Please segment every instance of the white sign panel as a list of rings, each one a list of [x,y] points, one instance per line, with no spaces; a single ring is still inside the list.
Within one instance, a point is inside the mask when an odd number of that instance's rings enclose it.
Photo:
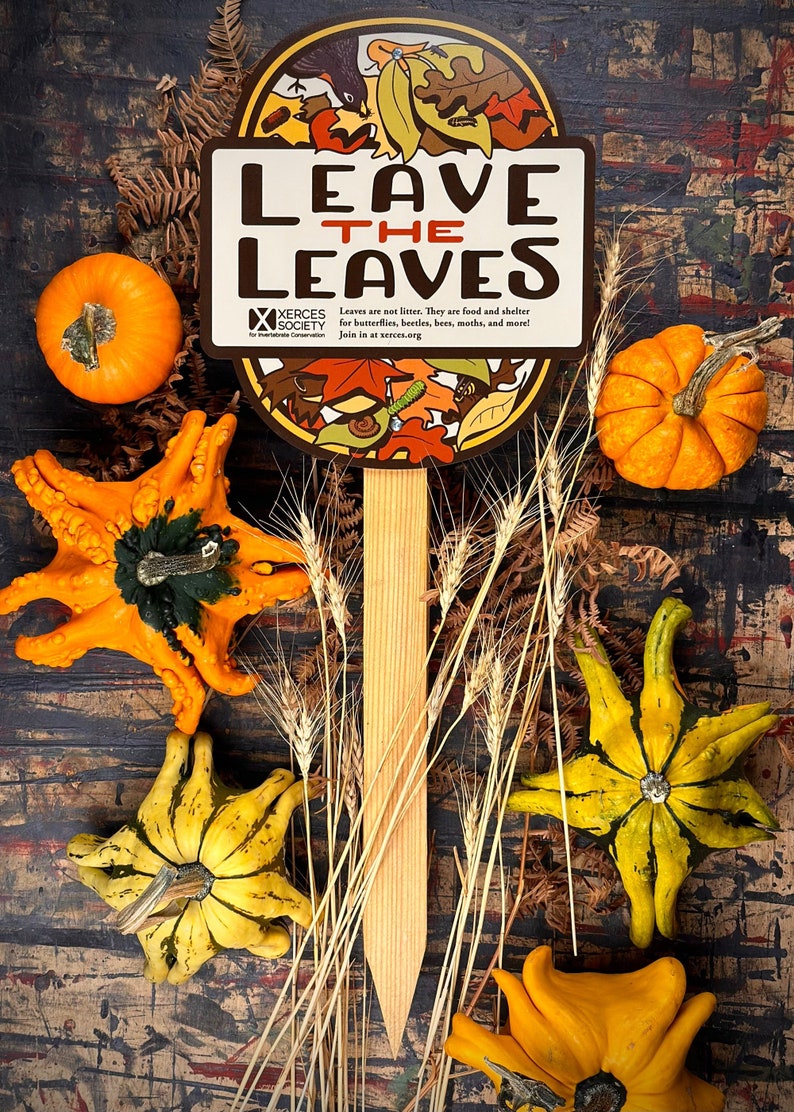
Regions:
[[[256,348],[275,351],[354,350],[463,352],[538,351],[549,353],[579,350],[584,338],[587,148],[570,143],[518,151],[494,150],[490,159],[435,158],[418,152],[409,165],[330,152],[263,148],[239,143],[215,146],[210,159],[211,220],[202,263],[211,271],[210,342],[218,353]]]

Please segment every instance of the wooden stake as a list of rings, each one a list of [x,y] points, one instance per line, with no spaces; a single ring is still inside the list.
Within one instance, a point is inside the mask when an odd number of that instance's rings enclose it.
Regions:
[[[364,469],[364,678],[363,683],[364,791],[370,793],[365,812],[365,838],[375,834],[374,855],[383,843],[382,831],[417,753],[422,761],[415,778],[420,785],[410,809],[389,840],[366,907],[363,932],[365,954],[380,1003],[393,1056],[397,1056],[415,990],[426,945],[427,921],[427,814],[423,718],[426,699],[427,605],[421,598],[427,587],[428,537],[428,480],[423,468],[394,471]],[[382,806],[386,808],[380,828],[372,829]]]

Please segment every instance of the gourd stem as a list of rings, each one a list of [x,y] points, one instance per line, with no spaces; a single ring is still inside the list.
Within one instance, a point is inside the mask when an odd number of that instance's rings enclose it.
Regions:
[[[528,1076],[517,1073],[493,1061],[486,1056],[482,1059],[486,1065],[502,1079],[498,1096],[498,1107],[509,1112],[519,1112],[530,1109],[542,1109],[546,1112],[553,1112],[565,1104],[565,1100],[557,1094],[547,1085]]]
[[[726,334],[704,333],[704,342],[714,349],[695,370],[686,386],[672,398],[672,411],[679,416],[697,417],[704,407],[707,387],[718,371],[737,356],[745,355],[754,360],[757,356],[757,345],[778,335],[783,325],[782,317],[771,317],[748,328]]]
[[[100,365],[98,347],[114,338],[116,333],[116,320],[112,310],[98,303],[85,302],[81,315],[65,329],[62,339],[62,349],[68,352],[74,361],[82,364],[86,371],[93,371],[98,369]]]
[[[187,575],[198,574],[210,570],[216,566],[221,555],[221,546],[214,540],[208,539],[199,552],[168,555],[152,550],[146,553],[137,565],[136,574],[138,581],[145,587],[157,586],[173,575]]]
[[[618,1112],[625,1107],[627,1098],[627,1089],[613,1074],[602,1071],[580,1082],[576,1086],[574,1097],[574,1112]]]
[[[176,901],[194,899],[200,901],[209,893],[215,878],[201,862],[192,862],[176,868],[165,863],[140,896],[117,914],[116,926],[122,934],[133,934],[164,919],[176,917],[183,909],[183,904]]]

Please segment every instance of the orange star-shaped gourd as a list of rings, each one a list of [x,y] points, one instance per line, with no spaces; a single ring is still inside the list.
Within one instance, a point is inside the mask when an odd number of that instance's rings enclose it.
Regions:
[[[298,546],[271,536],[234,516],[228,508],[224,462],[237,422],[229,413],[209,428],[202,412],[190,411],[157,465],[131,481],[99,482],[63,467],[44,449],[13,464],[13,475],[28,501],[49,522],[59,548],[47,568],[19,577],[0,592],[0,614],[12,613],[30,601],[50,597],[71,609],[71,618],[46,635],[16,639],[17,655],[38,665],[66,668],[92,648],[102,647],[123,652],[151,665],[173,695],[176,726],[190,735],[197,727],[207,685],[227,695],[238,695],[253,689],[258,677],[238,670],[228,652],[235,622],[281,600],[299,598],[309,587]]]

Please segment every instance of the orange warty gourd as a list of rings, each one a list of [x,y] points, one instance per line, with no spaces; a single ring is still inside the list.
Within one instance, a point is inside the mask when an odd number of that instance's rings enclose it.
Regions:
[[[152,268],[136,259],[116,253],[106,252],[84,257],[57,273],[42,292],[36,311],[36,337],[48,366],[66,389],[86,401],[108,404],[122,404],[140,399],[160,387],[168,377],[183,340],[182,312],[170,286]]]
[[[16,655],[37,665],[66,668],[90,650],[101,647],[128,654],[150,665],[172,694],[176,727],[190,735],[197,729],[207,685],[231,697],[254,689],[258,677],[238,668],[229,650],[237,622],[279,602],[301,597],[309,588],[304,554],[296,544],[269,535],[230,512],[224,464],[236,426],[235,416],[226,414],[208,428],[204,412],[189,411],[158,463],[129,481],[99,481],[61,466],[49,451],[41,450],[14,463],[11,472],[30,505],[48,521],[58,548],[48,567],[22,575],[0,591],[0,615],[12,613],[37,599],[53,599],[67,606],[72,615],[48,633],[16,638]]]
[[[755,363],[757,343],[773,338],[782,328],[781,318],[770,318],[756,326],[725,335],[705,334],[700,327],[688,324],[670,327],[617,353],[609,365],[596,410],[598,436],[601,449],[622,477],[645,488],[704,489],[740,468],[755,451],[758,434],[764,426],[768,409],[764,375]]]

